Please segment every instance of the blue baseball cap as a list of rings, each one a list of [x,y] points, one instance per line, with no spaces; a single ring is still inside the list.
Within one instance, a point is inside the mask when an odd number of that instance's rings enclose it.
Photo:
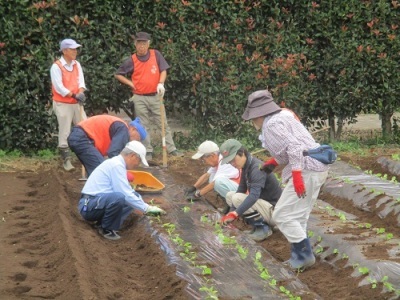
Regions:
[[[136,118],[128,124],[134,127],[135,127],[138,132],[139,132],[141,141],[142,141],[146,138],[147,134],[146,130],[141,123],[139,117]]]

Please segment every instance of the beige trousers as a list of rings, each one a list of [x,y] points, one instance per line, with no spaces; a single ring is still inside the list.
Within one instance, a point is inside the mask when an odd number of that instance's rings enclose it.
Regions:
[[[147,152],[153,152],[153,148],[151,144],[150,130],[150,124],[154,124],[159,132],[161,138],[161,116],[160,99],[158,95],[152,96],[133,95],[133,96],[130,100],[134,102],[135,113],[136,117],[140,118],[141,122],[147,131],[148,133],[146,139],[142,142],[145,146]],[[165,140],[168,154],[176,149],[168,123],[166,118],[165,109],[164,110],[165,134]]]
[[[256,211],[260,213],[264,219],[265,222],[272,227],[276,225],[272,218],[273,209],[274,209],[272,205],[268,202],[262,199],[258,199],[253,206],[246,211],[245,214],[249,214],[254,212]],[[226,201],[229,206],[232,207],[232,206],[237,208],[245,199],[248,195],[247,194],[232,192],[228,192],[226,196]]]
[[[54,101],[53,102],[53,110],[57,118],[59,130],[58,135],[58,148],[68,148],[67,139],[71,131],[71,124],[77,125],[80,121],[87,118],[86,114],[82,106],[78,104],[70,104]]]

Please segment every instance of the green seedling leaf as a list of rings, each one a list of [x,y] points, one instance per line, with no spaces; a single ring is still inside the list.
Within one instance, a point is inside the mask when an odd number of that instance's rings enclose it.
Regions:
[[[260,274],[260,277],[265,280],[268,280],[271,276],[265,268]]]
[[[308,237],[311,238],[314,236],[314,232],[310,230],[308,232]]]
[[[248,249],[245,248],[238,244],[237,247],[238,252],[240,256],[242,259],[246,259],[248,254]]]
[[[340,212],[339,212],[337,216],[338,216],[341,221],[346,221],[346,217],[344,213]]]
[[[170,237],[175,230],[175,224],[170,223],[166,223],[161,226],[164,228],[165,228],[169,236],[170,234]]]
[[[400,160],[400,154],[392,154],[392,159],[398,161]]]
[[[186,206],[182,208],[182,210],[185,214],[186,213],[190,211],[190,207]]]
[[[388,291],[391,292],[395,290],[396,289],[394,289],[392,284],[388,282],[384,282],[383,284]]]
[[[202,215],[200,220],[202,221],[200,222],[207,223],[209,222],[208,216],[206,215]]]
[[[218,294],[217,289],[216,291],[214,287],[211,287],[203,286],[199,288],[199,291],[202,291],[207,293],[207,297],[204,299],[209,300],[218,300]]]
[[[366,275],[369,273],[369,269],[366,267],[362,267],[358,268],[358,270],[361,274]]]
[[[222,234],[219,234],[218,236],[222,244],[227,245],[232,245],[237,243],[234,237],[229,237]]]
[[[318,254],[323,252],[324,250],[322,246],[318,245],[318,248],[315,252]]]
[[[386,240],[389,240],[393,238],[393,234],[391,233],[387,233],[386,236]]]
[[[338,248],[337,250],[336,247],[333,251],[333,254],[339,254]]]
[[[176,235],[173,239],[172,237],[172,241],[176,244],[182,246],[184,244],[184,240],[178,235]]]
[[[373,278],[369,277],[368,280],[371,284],[371,288],[374,289],[377,287],[377,280],[375,279],[371,279]]]
[[[377,228],[376,231],[377,234],[381,234],[385,233],[385,228]]]
[[[260,261],[260,260],[262,256],[260,251],[257,251],[255,255],[255,259],[256,261]]]
[[[210,269],[207,265],[199,265],[201,266],[196,266],[202,269],[202,275],[211,275],[212,273],[211,267]]]

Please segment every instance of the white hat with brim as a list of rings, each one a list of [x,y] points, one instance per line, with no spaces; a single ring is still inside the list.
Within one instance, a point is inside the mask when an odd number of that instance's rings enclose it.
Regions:
[[[192,159],[199,159],[205,155],[213,153],[219,151],[219,148],[217,144],[211,141],[204,141],[198,148],[198,152],[192,156]]]
[[[148,166],[149,166],[147,161],[145,157],[146,155],[146,149],[144,145],[141,142],[137,141],[132,141],[128,143],[127,143],[125,147],[126,148],[132,151],[138,155],[139,155],[140,158],[143,165]]]
[[[75,49],[82,46],[83,45],[78,44],[75,40],[71,39],[64,39],[60,44],[60,51],[64,50],[65,49]]]
[[[262,90],[251,93],[248,98],[248,103],[244,113],[243,112],[242,118],[247,121],[253,119],[260,117],[269,115],[278,111],[281,111],[281,108],[275,103],[271,94],[268,90]]]

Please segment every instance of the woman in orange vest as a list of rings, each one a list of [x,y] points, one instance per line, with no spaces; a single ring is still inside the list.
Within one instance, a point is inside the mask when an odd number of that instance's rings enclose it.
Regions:
[[[122,150],[128,142],[134,140],[141,141],[146,138],[147,132],[141,124],[139,117],[128,123],[118,117],[107,115],[98,115],[89,118],[79,123],[72,130],[68,138],[68,145],[84,166],[88,175],[89,176],[97,166],[103,162],[106,155],[109,158],[119,155]]]
[[[76,59],[77,55],[77,48],[82,46],[71,39],[64,39],[60,44],[60,50],[62,53],[62,57],[54,62],[50,70],[52,86],[53,110],[56,115],[59,129],[58,136],[58,147],[63,160],[63,166],[66,171],[72,171],[74,168],[70,160],[70,152],[68,146],[67,139],[70,133],[72,122],[74,125],[87,118],[83,107],[83,103],[86,98],[84,92],[86,90],[84,77],[81,65]]]

